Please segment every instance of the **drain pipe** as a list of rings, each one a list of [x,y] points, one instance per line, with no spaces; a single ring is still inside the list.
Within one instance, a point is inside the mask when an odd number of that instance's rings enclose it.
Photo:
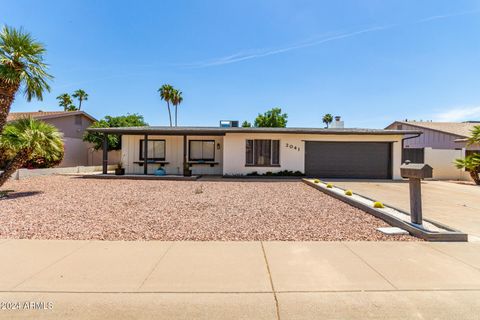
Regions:
[[[401,142],[402,154],[402,158],[403,158],[404,142],[406,140],[407,140],[411,139],[416,138],[422,135],[424,133],[418,133],[415,135],[410,137],[402,138]]]

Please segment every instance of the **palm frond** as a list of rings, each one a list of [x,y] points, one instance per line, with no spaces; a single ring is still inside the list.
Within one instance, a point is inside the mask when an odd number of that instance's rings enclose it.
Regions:
[[[21,28],[17,29],[6,26],[0,31],[0,79],[8,85],[21,85],[27,100],[29,101],[35,98],[39,100],[43,100],[43,92],[50,91],[50,87],[47,82],[54,78],[47,72],[48,66],[44,61],[45,48],[43,44],[37,41],[28,33]]]

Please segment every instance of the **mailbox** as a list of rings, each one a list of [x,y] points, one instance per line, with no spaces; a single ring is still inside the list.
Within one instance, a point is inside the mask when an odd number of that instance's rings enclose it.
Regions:
[[[402,178],[415,178],[417,179],[432,178],[433,174],[433,168],[427,164],[414,163],[410,163],[406,162],[407,163],[402,164],[400,168]]]
[[[422,217],[421,185],[421,179],[428,178],[432,178],[433,174],[433,168],[427,164],[414,164],[409,162],[411,161],[407,161],[400,166],[401,176],[409,179],[410,199],[410,204],[411,222],[415,224],[422,225],[423,218]]]

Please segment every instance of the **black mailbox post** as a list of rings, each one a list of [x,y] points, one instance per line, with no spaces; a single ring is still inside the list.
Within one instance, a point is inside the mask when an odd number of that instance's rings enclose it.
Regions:
[[[420,225],[423,223],[422,218],[422,212],[421,189],[421,179],[427,178],[431,178],[433,175],[433,171],[432,167],[427,164],[414,164],[407,161],[400,166],[401,173],[401,177],[409,179],[410,199],[411,218],[411,222]]]

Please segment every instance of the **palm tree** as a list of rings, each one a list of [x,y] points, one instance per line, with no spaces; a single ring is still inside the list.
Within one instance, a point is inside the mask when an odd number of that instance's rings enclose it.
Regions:
[[[470,145],[475,144],[480,144],[480,125],[476,126],[474,126],[474,127],[471,131],[471,135],[468,140],[468,144]]]
[[[63,144],[62,135],[57,128],[42,121],[29,118],[23,118],[6,125],[0,139],[0,147],[9,155],[11,160],[7,163],[2,174],[0,174],[0,186],[2,186],[15,171],[23,166],[31,159],[39,157],[59,158],[63,157]]]
[[[82,102],[88,100],[88,95],[84,90],[80,89],[78,89],[71,95],[75,98],[79,100],[79,103],[78,110],[81,110]]]
[[[171,100],[173,105],[175,106],[175,128],[177,125],[177,106],[183,102],[183,99],[182,92],[175,89],[173,89]]]
[[[325,114],[323,117],[322,122],[325,123],[327,128],[329,127],[329,124],[333,122],[333,116],[330,114]]]
[[[43,61],[43,55],[46,50],[42,44],[33,39],[31,35],[21,29],[16,29],[5,26],[0,32],[0,134],[6,124],[6,120],[17,91],[22,88],[28,102],[35,98],[42,101],[44,91],[51,91],[47,81],[53,78],[46,72],[47,66]]]
[[[456,159],[454,162],[455,166],[459,169],[464,169],[468,171],[471,177],[474,181],[476,185],[480,185],[480,154],[476,153],[476,154],[469,155],[467,156],[463,159]]]
[[[63,107],[64,109],[64,111],[75,111],[76,109],[73,103],[72,99],[70,95],[66,93],[60,95],[55,99],[59,100],[59,106]]]
[[[172,127],[172,123],[170,107],[170,103],[172,98],[172,94],[174,89],[171,85],[167,84],[163,84],[161,88],[157,89],[160,94],[161,99],[167,102],[167,106],[169,115],[170,127]]]

